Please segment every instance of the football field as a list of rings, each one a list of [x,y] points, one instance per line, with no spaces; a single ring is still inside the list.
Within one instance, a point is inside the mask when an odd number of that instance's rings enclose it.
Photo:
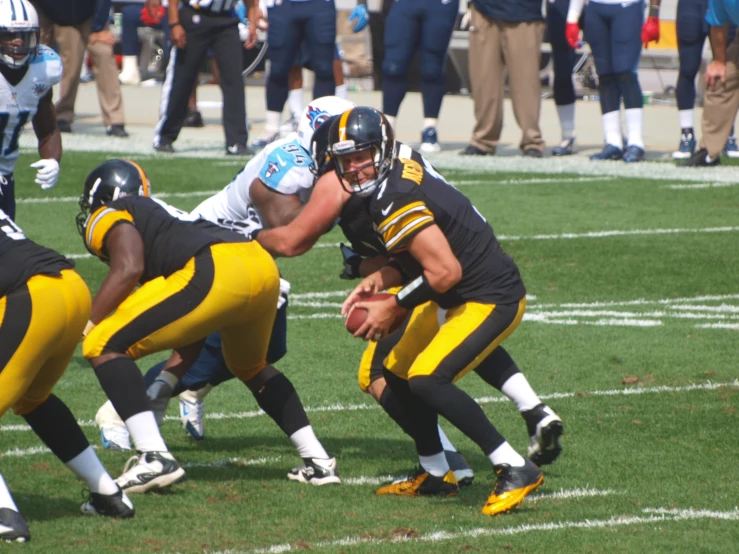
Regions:
[[[449,181],[465,193],[494,228],[502,244],[520,268],[530,298],[524,322],[504,345],[540,395],[564,420],[563,453],[554,464],[544,467],[545,483],[512,513],[488,519],[480,511],[496,480],[491,465],[474,444],[443,420],[442,426],[476,472],[474,483],[449,499],[377,497],[374,489],[417,464],[412,442],[357,385],[357,366],[365,344],[344,331],[339,307],[353,283],[341,279],[340,231],[334,229],[303,257],[278,260],[283,276],[291,282],[287,356],[276,365],[293,381],[319,438],[337,459],[343,485],[315,487],[288,481],[285,473],[300,462],[290,442],[259,408],[246,387],[234,379],[214,390],[206,400],[205,441],[191,441],[180,425],[176,400],[171,403],[161,431],[171,451],[186,470],[188,479],[164,492],[132,496],[137,512],[134,520],[116,521],[79,515],[83,486],[38,440],[21,418],[9,413],[0,421],[0,469],[31,528],[32,541],[25,545],[0,545],[1,552],[128,553],[373,552],[646,552],[736,552],[739,541],[739,371],[736,360],[739,342],[739,177],[738,166],[699,171],[682,170],[665,163],[627,164],[513,157],[466,160],[446,153],[432,159]],[[34,152],[25,151],[16,169],[17,222],[29,238],[71,257],[94,294],[108,268],[87,253],[74,224],[78,198],[87,172],[112,154],[65,151],[59,185],[46,193],[33,183]],[[187,211],[226,185],[244,163],[223,158],[158,157],[129,153],[148,172],[154,194]],[[112,476],[118,477],[130,453],[103,450],[93,416],[105,397],[91,369],[79,352],[54,392],[69,405]],[[504,436],[520,453],[526,453],[527,430],[514,405],[471,373],[460,383],[480,404]],[[138,362],[143,371],[167,355],[163,353]]]

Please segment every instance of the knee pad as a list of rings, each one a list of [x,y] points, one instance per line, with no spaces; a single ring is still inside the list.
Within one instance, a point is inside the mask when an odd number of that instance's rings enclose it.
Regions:
[[[407,76],[407,65],[404,61],[385,58],[382,65],[383,78],[397,80],[405,80]]]
[[[432,59],[434,60],[426,60],[421,62],[420,67],[420,76],[423,81],[434,83],[441,81],[443,82],[444,74],[444,64],[443,60]]]
[[[322,80],[331,80],[334,78],[333,73],[333,59],[329,60],[322,60],[313,63],[313,70],[317,79]]]

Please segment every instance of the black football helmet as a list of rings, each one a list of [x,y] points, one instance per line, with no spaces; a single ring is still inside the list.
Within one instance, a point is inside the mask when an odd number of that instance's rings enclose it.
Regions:
[[[329,131],[334,121],[340,118],[340,114],[330,117],[317,128],[314,132],[311,141],[310,153],[313,161],[315,174],[318,178],[332,169],[334,165],[329,155]]]
[[[356,107],[345,112],[334,121],[329,131],[329,155],[336,165],[336,170],[341,180],[343,186],[350,186],[349,192],[363,196],[369,196],[381,181],[386,178],[392,168],[395,142],[392,128],[385,116],[381,112],[369,107]],[[342,163],[342,156],[359,152],[371,150],[373,155],[371,163],[375,169],[375,178],[362,184],[357,183],[356,171],[347,174]]]
[[[122,159],[111,159],[98,166],[90,172],[85,181],[83,192],[79,200],[80,211],[76,217],[76,223],[79,232],[83,237],[88,216],[103,205],[124,196],[150,196],[151,192],[150,182],[143,169],[135,162]]]

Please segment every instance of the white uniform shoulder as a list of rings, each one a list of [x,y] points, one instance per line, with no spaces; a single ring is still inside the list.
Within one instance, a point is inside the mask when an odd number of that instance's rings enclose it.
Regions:
[[[291,134],[283,139],[274,142],[265,149],[266,156],[259,171],[259,178],[268,187],[282,194],[297,194],[304,190],[312,188],[315,179],[312,160],[310,156],[298,142],[297,135]]]
[[[47,46],[40,45],[38,54],[30,65],[30,69],[38,86],[46,86],[50,87],[60,82],[62,74],[63,68],[61,59],[55,51]]]

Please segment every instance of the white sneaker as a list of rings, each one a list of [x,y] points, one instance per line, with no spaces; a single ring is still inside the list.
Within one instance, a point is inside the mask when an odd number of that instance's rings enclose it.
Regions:
[[[22,515],[17,511],[6,507],[0,508],[0,539],[10,542],[27,542],[30,538],[30,534],[28,526]]]
[[[123,56],[122,63],[122,70],[119,75],[120,84],[138,86],[141,81],[141,77],[138,65],[138,60],[137,56]]]
[[[341,481],[338,475],[337,468],[336,459],[332,457],[328,459],[308,458],[303,459],[304,465],[296,467],[290,470],[287,475],[288,479],[304,483],[309,483],[313,485],[318,486],[329,484],[340,484]]]
[[[438,141],[438,135],[436,129],[433,127],[428,127],[422,130],[422,138],[420,147],[420,151],[424,153],[433,153],[441,151],[441,147]]]
[[[97,515],[121,519],[130,518],[135,515],[135,509],[129,497],[119,489],[115,494],[107,495],[90,492],[88,499],[81,507],[81,512],[86,515]]]
[[[95,419],[100,431],[102,444],[104,448],[115,451],[122,451],[131,450],[130,435],[125,423],[121,420],[112,404],[110,399],[101,406],[96,415]]]
[[[179,396],[180,419],[183,426],[194,440],[204,440],[204,426],[203,422],[205,405],[198,397],[198,392],[194,391],[185,390]]]
[[[144,492],[156,488],[160,489],[171,485],[181,480],[185,474],[184,470],[169,452],[142,452],[128,460],[124,468],[123,474],[119,477],[115,481],[125,493],[133,493]]]

